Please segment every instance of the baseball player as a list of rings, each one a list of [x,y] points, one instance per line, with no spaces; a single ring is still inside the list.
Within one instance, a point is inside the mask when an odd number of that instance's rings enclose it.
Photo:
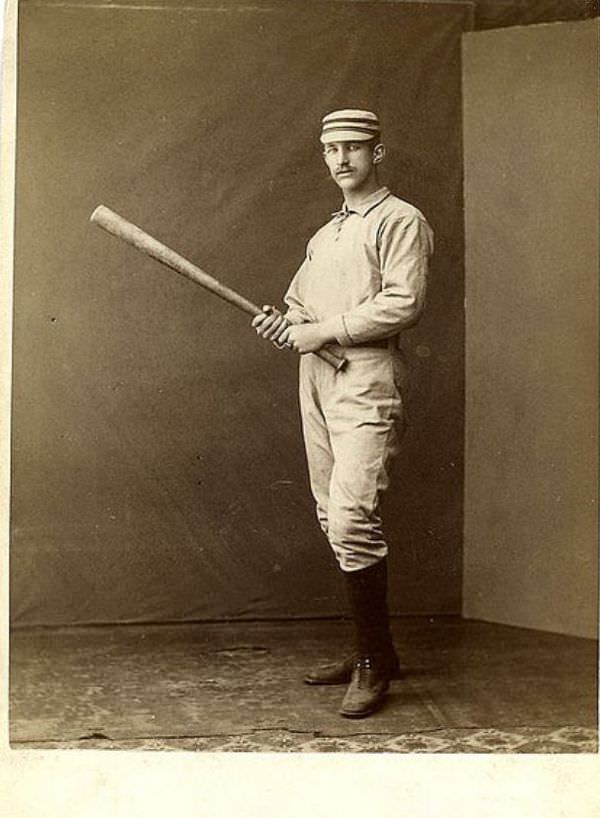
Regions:
[[[308,684],[348,684],[340,712],[344,717],[361,718],[378,710],[392,679],[399,677],[400,667],[390,632],[387,602],[387,546],[382,529],[380,501],[388,486],[391,461],[398,452],[403,423],[403,389],[407,370],[398,341],[403,330],[417,322],[424,307],[428,261],[433,249],[433,233],[422,213],[380,184],[378,170],[385,156],[377,115],[369,110],[343,109],[324,116],[320,136],[324,160],[344,199],[341,209],[309,240],[305,259],[285,293],[286,314],[269,305],[251,322],[257,333],[279,346],[288,345],[300,353],[299,396],[310,482],[318,519],[344,576],[355,634],[354,653],[335,664],[310,670],[304,679]],[[311,353],[328,344],[348,359],[348,366],[340,373]]]

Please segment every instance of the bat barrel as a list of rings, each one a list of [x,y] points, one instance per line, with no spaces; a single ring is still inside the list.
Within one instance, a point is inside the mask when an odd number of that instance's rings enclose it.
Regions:
[[[178,253],[104,205],[99,205],[91,214],[90,221],[101,227],[106,231],[132,245],[142,252],[189,279],[246,313],[255,316],[262,312],[261,308],[225,285]],[[343,369],[348,361],[325,347],[314,353],[339,371]]]
[[[206,272],[161,242],[151,236],[136,225],[128,221],[104,205],[99,205],[90,216],[91,221],[97,224],[105,230],[131,244],[139,250],[210,291],[248,314],[255,316],[261,312],[260,308],[233,290],[223,284]]]

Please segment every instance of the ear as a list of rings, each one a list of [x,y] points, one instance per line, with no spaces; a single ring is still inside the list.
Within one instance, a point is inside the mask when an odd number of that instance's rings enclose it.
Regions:
[[[381,162],[384,158],[386,154],[386,148],[382,143],[378,143],[373,150],[373,164],[377,164]]]

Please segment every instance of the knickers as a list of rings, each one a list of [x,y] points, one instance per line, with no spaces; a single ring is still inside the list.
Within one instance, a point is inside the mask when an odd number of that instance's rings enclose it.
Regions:
[[[316,502],[318,520],[343,571],[353,571],[368,567],[386,556],[388,549],[383,534],[379,508],[382,495],[389,484],[389,470],[393,457],[397,454],[403,425],[403,408],[400,390],[405,377],[405,367],[401,352],[396,349],[365,347],[338,348],[349,360],[347,368],[339,373],[314,355],[302,355],[300,366],[300,405],[311,487]]]

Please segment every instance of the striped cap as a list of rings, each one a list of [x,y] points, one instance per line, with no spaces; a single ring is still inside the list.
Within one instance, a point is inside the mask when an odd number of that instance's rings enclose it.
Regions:
[[[378,117],[375,113],[369,111],[353,109],[342,109],[327,114],[322,121],[322,129],[320,140],[323,144],[340,141],[365,141],[379,136],[380,128]]]

